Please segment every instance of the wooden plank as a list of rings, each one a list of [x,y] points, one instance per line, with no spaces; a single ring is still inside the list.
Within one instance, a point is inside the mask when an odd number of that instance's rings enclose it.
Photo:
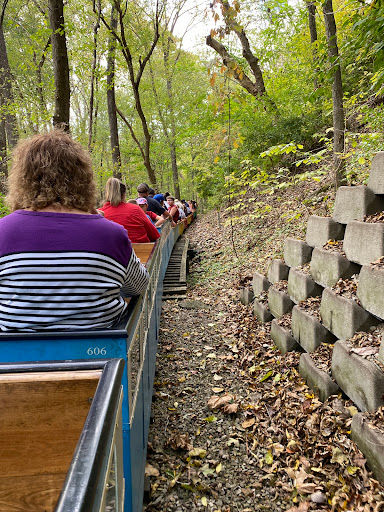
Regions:
[[[53,512],[62,488],[66,475],[66,473],[51,475],[49,474],[36,477],[26,477],[16,479],[12,477],[0,477],[0,512]]]
[[[144,265],[146,264],[154,248],[155,244],[154,242],[152,243],[132,243],[132,248],[133,248],[136,255]]]
[[[60,429],[53,432],[52,429],[31,431],[27,430],[15,432],[8,432],[0,437],[5,439],[0,441],[0,475],[17,478],[27,476],[63,473],[67,472],[82,430],[82,425],[77,425],[77,428],[67,429]]]
[[[62,427],[70,428],[74,425],[83,424],[90,405],[90,400],[94,395],[99,379],[99,371],[92,375],[80,380],[67,375],[67,379],[54,381],[49,380],[49,376],[45,373],[46,380],[38,379],[34,380],[28,379],[22,382],[18,381],[19,376],[15,377],[15,381],[10,380],[2,382],[0,386],[0,433],[16,431],[40,429],[48,425],[53,429]]]

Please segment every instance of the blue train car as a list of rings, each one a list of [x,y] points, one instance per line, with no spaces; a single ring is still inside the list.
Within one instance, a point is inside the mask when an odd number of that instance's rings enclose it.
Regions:
[[[25,361],[31,362],[42,361],[65,361],[99,359],[124,359],[125,365],[122,381],[123,388],[122,417],[124,473],[125,489],[124,512],[138,512],[142,510],[146,454],[156,359],[164,275],[175,243],[185,227],[182,222],[173,228],[167,222],[156,244],[136,244],[144,247],[134,247],[140,259],[142,249],[150,254],[146,265],[150,275],[150,281],[146,290],[141,296],[133,298],[129,304],[129,315],[127,323],[116,329],[82,332],[28,333],[0,333],[0,361],[10,363]]]

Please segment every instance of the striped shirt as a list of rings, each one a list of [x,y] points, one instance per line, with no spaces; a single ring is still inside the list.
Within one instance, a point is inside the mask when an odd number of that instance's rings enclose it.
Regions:
[[[149,275],[133,251],[125,229],[105,219],[100,215],[88,215],[18,210],[0,220],[0,331],[27,331],[107,328],[117,324],[127,306],[122,296],[139,295],[147,286]]]

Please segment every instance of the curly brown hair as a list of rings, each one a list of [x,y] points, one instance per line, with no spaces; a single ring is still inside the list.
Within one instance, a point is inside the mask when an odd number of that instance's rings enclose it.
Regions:
[[[79,209],[86,212],[91,212],[96,206],[96,187],[94,179],[90,155],[82,146],[63,131],[55,129],[49,132],[35,135],[18,143],[13,152],[13,159],[8,181],[8,191],[7,200],[12,210],[23,209],[39,210],[49,206]]]

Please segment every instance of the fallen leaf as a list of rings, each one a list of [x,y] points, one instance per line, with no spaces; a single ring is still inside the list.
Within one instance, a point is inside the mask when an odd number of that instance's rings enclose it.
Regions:
[[[210,409],[218,409],[230,402],[233,398],[231,395],[217,396],[215,395],[210,397],[207,404]]]
[[[217,387],[213,387],[212,390],[215,393],[221,393],[223,390],[224,392],[224,388]]]
[[[205,507],[207,507],[208,504],[207,499],[206,497],[202,497],[201,500],[201,504]]]
[[[190,450],[188,454],[191,457],[196,457],[205,458],[207,454],[206,450],[205,450],[201,448],[195,448],[191,450]]]
[[[226,404],[223,408],[223,412],[229,414],[233,414],[237,413],[238,408],[238,404],[234,403],[228,403],[230,404]]]
[[[217,474],[222,470],[222,464],[220,463],[216,466],[215,470]]]
[[[152,477],[150,476],[155,476],[155,477],[160,475],[159,471],[153,466],[147,463],[145,467],[145,476]]]
[[[255,421],[256,421],[255,418],[250,418],[246,420],[242,423],[242,427],[245,428],[247,428],[253,425],[254,425]]]

